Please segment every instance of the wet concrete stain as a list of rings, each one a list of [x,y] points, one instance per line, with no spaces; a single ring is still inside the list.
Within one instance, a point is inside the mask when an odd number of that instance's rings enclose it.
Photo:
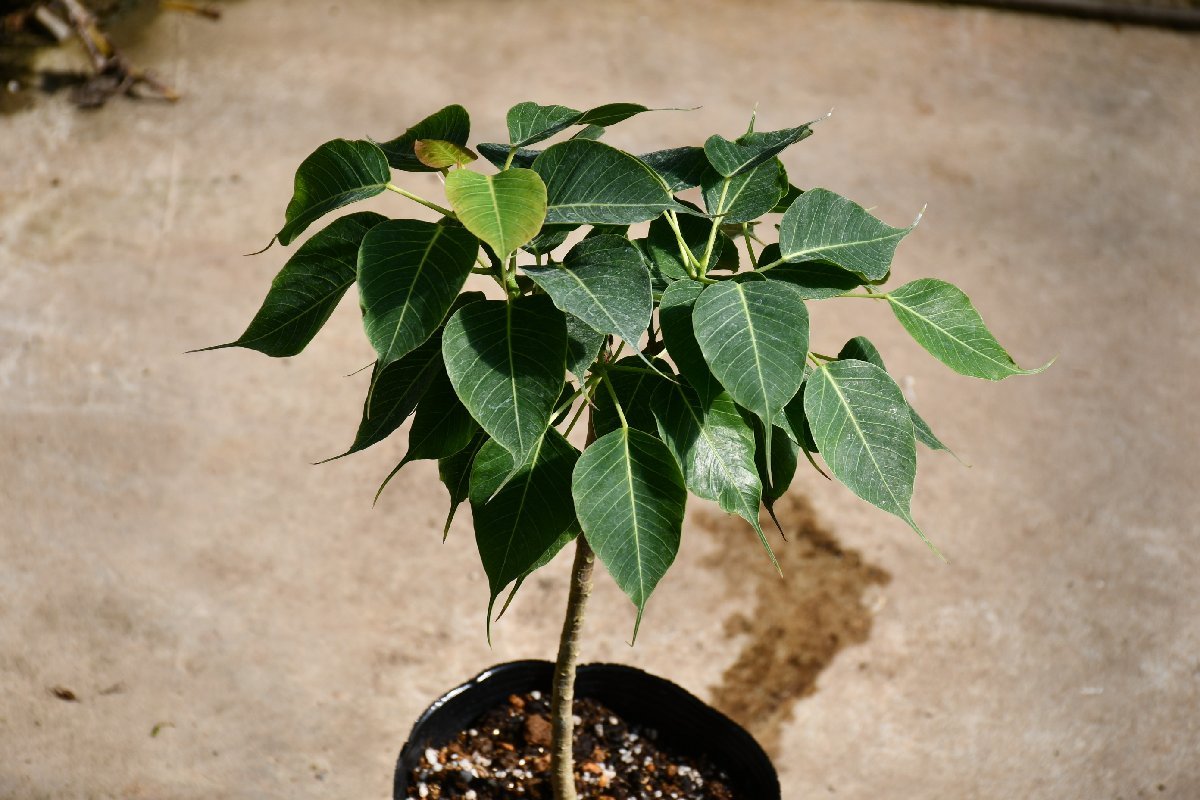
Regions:
[[[738,613],[725,622],[727,635],[747,637],[743,649],[710,695],[715,706],[747,728],[770,753],[777,754],[782,727],[792,719],[797,701],[816,692],[817,678],[843,648],[866,641],[872,628],[872,588],[886,586],[892,578],[886,571],[865,561],[859,552],[842,546],[831,531],[822,525],[806,497],[792,493],[780,499],[775,509],[789,541],[773,545],[784,575],[782,579],[773,570],[759,547],[725,547],[709,564],[724,573],[729,591],[744,595],[751,580],[756,596],[754,610],[749,614]],[[722,538],[744,524],[735,518],[714,512],[699,519],[700,525]]]

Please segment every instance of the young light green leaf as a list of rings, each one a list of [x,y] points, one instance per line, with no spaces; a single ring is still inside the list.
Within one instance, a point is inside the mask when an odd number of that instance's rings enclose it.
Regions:
[[[658,372],[654,372],[637,356],[626,356],[605,369],[606,379],[613,390],[612,395],[604,388],[597,389],[593,399],[591,422],[596,436],[602,436],[621,427],[621,420],[611,396],[615,393],[629,427],[657,436],[657,425],[653,414],[656,392],[660,383],[666,382],[665,376],[670,374],[670,367],[660,359],[654,359],[650,362]]]
[[[447,536],[458,506],[468,498],[471,473],[474,461],[483,445],[489,440],[485,432],[479,431],[466,448],[451,456],[439,459],[438,466],[439,477],[449,493],[450,505],[443,529],[443,542]]]
[[[781,166],[777,159],[770,159],[732,177],[723,177],[715,170],[711,169],[705,172],[701,180],[705,206],[710,216],[723,216],[723,221],[729,223],[749,222],[767,213],[775,206],[781,195],[779,177]]]
[[[973,377],[996,381],[1012,375],[1040,373],[1050,365],[1028,370],[1020,368],[990,332],[967,296],[958,288],[944,281],[933,279],[919,279],[888,293],[887,298],[897,319],[921,346],[956,372]]]
[[[509,145],[497,143],[481,143],[477,145],[478,152],[498,169],[502,169],[506,166],[522,168],[531,168],[534,161],[543,151],[529,148],[516,148],[515,152]],[[514,152],[510,163],[509,159],[509,151]]]
[[[596,331],[619,336],[636,349],[650,321],[653,305],[650,275],[637,248],[621,235],[604,234],[582,240],[569,251],[561,265],[544,267],[524,266],[524,272],[549,295],[560,309],[579,318]]]
[[[548,194],[547,223],[628,224],[649,220],[668,209],[675,208],[676,204],[661,181],[652,170],[632,155],[597,141],[573,139],[550,146],[538,156],[532,167],[545,181]]]
[[[425,165],[439,170],[454,166],[461,167],[476,160],[478,156],[468,148],[448,141],[436,139],[419,139],[414,142],[414,153],[419,161]]]
[[[407,219],[380,222],[364,237],[358,255],[358,281],[364,328],[384,367],[402,357],[425,341],[442,322],[470,273],[478,251],[478,242],[472,234],[460,227]]]
[[[856,360],[840,360],[824,364],[811,373],[805,393],[805,413],[822,456],[835,477],[861,498],[906,522],[934,552],[938,552],[913,520],[910,507],[916,473],[916,448],[911,414],[899,388],[887,373],[875,365]]]
[[[758,259],[758,269],[762,270],[768,265],[776,265],[764,273],[769,279],[787,282],[799,290],[806,299],[822,299],[839,296],[862,285],[865,280],[856,274],[824,261],[808,261],[791,264],[780,262],[780,252],[778,243],[772,243],[764,248]]]
[[[709,368],[695,336],[693,317],[694,305],[706,285],[696,281],[680,280],[667,287],[661,298],[659,308],[659,321],[664,344],[678,371],[697,393],[702,403],[706,404],[723,390]]]
[[[387,218],[371,212],[359,212],[338,219],[303,243],[276,276],[260,308],[242,335],[236,341],[201,349],[211,350],[237,346],[255,350],[273,357],[294,356],[301,352],[320,330],[355,279],[358,248],[367,231]]]
[[[873,364],[883,370],[888,371],[878,350],[870,340],[860,335],[848,341],[838,353],[838,360],[854,359]],[[931,449],[952,452],[933,432],[925,421],[910,404],[908,404],[915,430],[916,440]]]
[[[550,428],[534,448],[526,461],[518,466],[509,452],[494,441],[484,445],[475,461],[471,476],[470,495],[477,546],[489,582],[490,596],[488,606],[489,625],[495,600],[508,584],[525,576],[576,522],[575,508],[571,496],[572,475],[580,452],[556,431]]]
[[[465,147],[470,134],[470,119],[467,111],[461,105],[448,105],[412,126],[402,135],[380,145],[387,158],[388,163],[395,169],[412,172],[431,172],[437,169],[421,162],[415,151],[415,143],[419,140],[440,140]]]
[[[288,245],[314,221],[329,212],[341,207],[382,193],[391,177],[386,158],[378,146],[370,141],[337,139],[323,144],[302,162],[295,175],[294,192],[285,212],[285,223],[276,236],[282,245]]]
[[[704,151],[712,167],[723,176],[731,177],[747,171],[769,160],[789,146],[811,135],[814,121],[798,127],[769,132],[748,132],[734,141],[730,141],[718,135],[713,135],[705,142]]]
[[[906,228],[891,227],[874,217],[861,206],[828,190],[818,188],[807,191],[794,201],[782,218],[779,237],[780,255],[778,263],[789,262],[825,261],[860,275],[870,281],[881,280],[888,274],[896,247],[901,239],[915,228],[917,222]],[[770,269],[772,265],[768,264],[761,269]]]
[[[519,147],[539,142],[578,122],[583,115],[580,111],[559,105],[541,105],[528,101],[514,105],[507,113],[507,123],[511,146]]]
[[[691,146],[656,151],[638,156],[640,160],[646,164],[665,181],[670,191],[676,193],[700,185],[701,178],[710,166],[704,152],[703,148]]]
[[[686,491],[679,467],[667,446],[655,437],[636,429],[622,428],[601,437],[585,450],[574,470],[572,489],[577,514],[587,541],[617,583],[639,610],[634,631],[635,640],[647,599],[673,561],[679,548],[686,501]]]
[[[487,301],[466,306],[452,316],[446,325],[442,350],[448,375],[460,399],[483,429],[513,455],[516,463],[522,463],[548,427],[564,382],[567,344],[566,325],[562,314],[546,296],[525,296],[512,301]]]
[[[728,393],[721,393],[705,405],[691,387],[660,380],[652,405],[659,435],[671,450],[681,467],[687,489],[699,497],[717,502],[724,511],[738,514],[753,527],[772,562],[778,571],[779,565],[759,522],[759,509],[762,498],[762,488],[755,464],[755,442],[753,430],[745,423]]]
[[[799,292],[787,284],[760,280],[744,282],[724,281],[707,287],[694,304],[693,321],[696,339],[711,371],[738,404],[754,412],[768,425],[781,416],[783,408],[796,393],[804,378],[804,367],[808,346],[808,314]]]
[[[488,244],[503,259],[537,235],[546,216],[546,187],[537,173],[527,169],[514,168],[491,175],[484,175],[468,170],[456,170],[446,177],[446,195],[458,218],[466,228]]]

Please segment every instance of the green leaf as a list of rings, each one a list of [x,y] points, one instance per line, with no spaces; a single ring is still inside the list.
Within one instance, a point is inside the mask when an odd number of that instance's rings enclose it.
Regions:
[[[790,183],[788,183],[784,193],[776,204],[771,210],[771,213],[785,213],[798,198],[803,194],[803,190]]]
[[[276,236],[282,245],[288,245],[314,221],[329,212],[346,205],[380,194],[390,180],[390,172],[386,159],[378,146],[370,141],[337,139],[323,144],[300,164],[295,176],[294,192],[285,212],[285,223]]]
[[[481,430],[472,440],[468,446],[454,455],[440,459],[438,463],[439,478],[446,487],[450,497],[450,507],[443,527],[443,541],[447,535],[458,507],[463,502],[467,500],[469,493],[470,478],[474,461],[483,445],[490,439]]]
[[[904,285],[886,295],[896,317],[904,327],[921,346],[953,370],[963,375],[997,381],[1011,375],[1040,373],[1051,364],[1029,370],[1020,368],[989,331],[967,296],[958,288],[944,281],[933,279],[920,279]]]
[[[786,534],[774,510],[775,502],[786,493],[794,479],[797,466],[797,447],[784,430],[778,426],[772,426],[771,444],[766,443],[762,420],[745,411],[745,418],[753,429],[755,438],[755,465],[762,484],[762,501],[777,529],[782,535]],[[768,452],[770,461],[768,465]]]
[[[757,269],[762,270],[767,265],[778,264],[763,273],[768,279],[786,282],[798,289],[806,299],[822,299],[839,296],[863,284],[863,279],[854,273],[822,261],[808,261],[796,263],[780,263],[780,250],[778,244],[772,243],[764,248],[759,255]]]
[[[541,105],[528,101],[513,106],[507,113],[507,123],[511,146],[522,146],[539,142],[550,137],[580,120],[582,114],[577,110],[559,105]]]
[[[359,212],[338,219],[303,243],[276,276],[260,308],[242,335],[236,341],[201,349],[211,350],[237,346],[255,350],[273,357],[294,356],[301,352],[321,329],[356,277],[356,261],[360,243],[367,231],[387,218],[371,212]]]
[[[565,314],[567,334],[567,370],[582,381],[586,372],[595,361],[605,343],[606,335],[592,328],[577,317],[569,313]]]
[[[886,371],[888,371],[878,350],[870,340],[860,335],[848,341],[838,353],[838,360],[853,359],[868,362]],[[951,452],[949,448],[934,434],[929,426],[906,399],[914,425],[916,440],[931,449]]]
[[[508,161],[508,156],[511,149],[510,145],[495,143],[482,143],[477,145],[478,152],[498,169],[503,169]],[[543,151],[526,148],[517,148],[509,165],[513,167],[524,168],[530,168],[537,157]]]
[[[629,224],[649,220],[676,205],[670,194],[652,170],[632,155],[597,141],[574,139],[548,147],[533,163],[533,168],[546,182],[548,197],[547,223]]]
[[[678,371],[697,393],[703,403],[707,403],[723,390],[709,368],[695,336],[693,317],[694,304],[706,286],[696,281],[680,280],[667,287],[662,296],[659,307],[659,321],[664,344]]]
[[[891,227],[874,217],[861,206],[828,190],[818,188],[807,191],[794,201],[781,220],[779,240],[781,262],[825,261],[874,281],[883,279],[890,270],[896,246],[918,223],[905,228]]]
[[[543,225],[541,230],[530,242],[523,246],[524,250],[536,256],[546,256],[559,247],[564,243],[572,231],[576,230],[580,226],[574,225]]]
[[[598,332],[619,336],[636,349],[650,321],[653,305],[650,275],[637,249],[625,237],[609,234],[583,239],[569,251],[561,265],[544,267],[524,266],[524,272],[553,299],[555,305],[565,312],[574,315]]]
[[[575,124],[606,127],[619,123],[637,115],[652,110],[643,105],[634,103],[608,103],[593,108],[582,114]]]
[[[779,427],[783,428],[791,440],[801,446],[808,453],[818,453],[819,449],[812,436],[810,424],[805,415],[804,408],[804,396],[808,377],[813,369],[806,364],[805,373],[805,381],[797,393],[785,407],[784,412],[784,419],[779,422]]]
[[[471,476],[470,497],[476,540],[482,563],[488,578],[490,593],[488,608],[489,623],[494,602],[506,585],[527,575],[577,521],[571,494],[572,475],[580,452],[552,428],[535,446],[526,462],[518,466],[510,453],[493,440],[484,445],[475,461]]]
[[[517,463],[523,463],[548,427],[565,379],[567,336],[563,315],[546,296],[527,296],[511,301],[487,301],[468,305],[453,315],[446,325],[442,349],[448,375],[460,399],[486,432],[511,453]]]
[[[718,135],[713,135],[705,142],[704,151],[712,167],[723,176],[731,177],[747,171],[771,159],[787,147],[811,135],[814,121],[801,126],[772,132],[748,133],[740,137],[735,141],[730,141]]]
[[[412,172],[431,172],[437,169],[421,162],[415,152],[415,143],[419,140],[442,140],[461,146],[465,146],[469,137],[470,123],[468,112],[461,105],[448,105],[412,126],[402,135],[380,145],[387,158],[388,163],[395,169]]]
[[[414,153],[419,161],[425,165],[439,170],[454,166],[461,167],[476,160],[478,156],[468,148],[448,141],[436,139],[419,139],[414,142]]]
[[[669,283],[689,277],[687,267],[681,258],[679,244],[673,229],[666,216],[660,216],[650,223],[644,249],[649,262],[656,287],[664,290]],[[712,220],[689,215],[680,215],[677,221],[685,244],[697,260],[702,259],[712,225]],[[714,246],[713,257],[719,258],[723,243],[719,238]]]
[[[770,159],[733,177],[724,177],[711,169],[704,173],[701,183],[705,206],[710,216],[723,216],[723,221],[729,223],[749,222],[769,212],[782,195],[779,183],[780,163],[777,159]]]
[[[702,147],[689,146],[656,151],[638,156],[640,160],[646,164],[665,181],[670,191],[674,193],[698,186],[704,173],[709,169],[709,164]]]
[[[652,372],[638,356],[626,356],[605,369],[606,378],[616,395],[629,426],[652,435],[657,435],[658,430],[653,411],[658,386],[667,380],[662,376],[670,374],[669,366],[660,359],[653,359],[651,363],[660,373]],[[602,436],[621,427],[620,417],[613,403],[611,394],[601,386],[594,394],[591,420],[596,436]]]
[[[706,287],[694,305],[693,318],[696,339],[711,371],[738,404],[754,412],[768,425],[781,416],[783,408],[796,393],[804,378],[804,368],[808,347],[808,315],[799,292],[787,284],[767,281],[726,281]]]
[[[573,135],[571,138],[578,139],[583,139],[596,140],[601,138],[605,132],[605,127],[600,125],[590,124]]]
[[[408,353],[425,341],[442,322],[470,273],[478,250],[478,240],[463,228],[416,220],[387,220],[374,227],[363,239],[358,256],[358,281],[364,328],[384,367]]]
[[[543,552],[542,556],[522,575],[515,581],[505,601],[495,619],[499,620],[507,610],[526,578],[535,571],[545,566],[565,547],[576,539],[581,531],[576,523],[569,528]]]
[[[468,170],[456,170],[446,177],[446,195],[458,218],[466,228],[488,244],[503,259],[537,235],[546,216],[546,188],[538,174],[528,169],[513,168],[493,175],[484,175]]]
[[[652,407],[660,437],[668,445],[682,469],[686,487],[695,495],[718,503],[722,510],[738,514],[754,528],[776,569],[780,567],[759,522],[759,509],[762,497],[762,487],[755,464],[755,442],[753,430],[745,423],[728,393],[721,393],[705,405],[690,387],[661,380]]]
[[[652,436],[636,429],[622,428],[601,437],[585,450],[574,470],[572,489],[577,514],[587,541],[617,583],[639,610],[634,631],[635,640],[647,599],[673,561],[679,548],[686,501],[686,491],[678,464],[665,444]]]
[[[937,553],[936,549],[913,520],[910,507],[916,473],[916,448],[911,414],[899,388],[887,373],[875,365],[856,360],[828,362],[812,372],[805,393],[805,412],[823,457],[835,477],[863,499],[881,509],[902,519]]]

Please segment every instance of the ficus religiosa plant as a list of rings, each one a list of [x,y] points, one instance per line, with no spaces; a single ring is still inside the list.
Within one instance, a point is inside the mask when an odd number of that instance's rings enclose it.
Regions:
[[[357,282],[365,334],[377,353],[357,434],[344,456],[383,441],[412,415],[407,452],[396,469],[416,459],[436,459],[453,511],[469,501],[480,557],[489,582],[488,626],[497,600],[574,541],[573,575],[553,687],[553,782],[558,800],[575,797],[570,748],[575,657],[595,556],[636,606],[635,634],[650,595],[676,556],[689,492],[745,519],[774,563],[758,514],[789,487],[801,454],[816,470],[909,525],[933,549],[910,513],[918,442],[936,451],[947,448],[906,400],[871,341],[857,336],[833,356],[811,351],[807,302],[866,298],[888,308],[922,347],[959,374],[992,380],[1035,371],[1018,367],[985,326],[966,294],[947,282],[926,277],[887,290],[895,247],[915,226],[892,227],[829,189],[795,187],[777,155],[812,134],[814,123],[768,132],[750,130],[733,140],[715,134],[699,145],[633,155],[599,141],[607,127],[649,110],[638,104],[609,104],[586,111],[523,102],[507,112],[509,143],[475,146],[495,170],[483,170],[468,144],[469,118],[462,106],[448,105],[391,141],[337,140],[323,144],[301,163],[277,241],[288,246],[325,214],[389,190],[441,214],[436,223],[361,211],[340,217],[307,239],[284,265],[246,331],[231,344],[277,357],[296,356],[313,338],[351,285]],[[393,182],[396,172],[440,172],[445,178],[445,205],[417,196]],[[496,282],[492,296],[462,289],[472,273]],[[561,133],[571,137],[538,150],[530,147]],[[698,205],[679,196],[698,187]]]

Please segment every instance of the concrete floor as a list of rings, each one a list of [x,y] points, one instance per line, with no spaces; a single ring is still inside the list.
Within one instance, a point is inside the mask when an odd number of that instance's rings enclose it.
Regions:
[[[241,350],[183,356],[183,350],[233,338],[252,315],[285,250],[245,259],[278,229],[296,163],[333,136],[388,138],[446,101],[470,107],[479,141],[502,136],[504,110],[520,99],[584,106],[613,99],[704,109],[647,116],[616,127],[608,140],[635,151],[738,133],[756,101],[761,130],[800,123],[837,108],[814,137],[784,156],[794,183],[844,192],[898,224],[929,203],[922,227],[901,247],[895,277],[941,276],[965,288],[1021,364],[1059,360],[1046,375],[992,385],[956,376],[916,348],[884,310],[833,301],[813,305],[819,351],[861,332],[873,337],[937,431],[966,461],[923,453],[914,511],[953,563],[939,564],[902,524],[808,473],[787,504],[786,584],[774,578],[745,526],[694,503],[681,557],[650,605],[637,647],[626,647],[633,611],[605,575],[599,580],[583,656],[632,663],[670,677],[741,717],[774,753],[787,798],[1200,798],[1200,495],[1197,485],[1200,253],[1200,46],[1193,36],[971,10],[868,2],[707,2],[610,0],[602,4],[256,0],[229,5],[220,23],[163,15],[129,51],[187,95],[177,106],[122,101],[82,114],[55,97],[0,122],[0,764],[0,798],[387,798],[394,756],[415,716],[438,693],[493,662],[553,653],[568,564],[561,558],[528,583],[488,649],[483,629],[486,588],[464,511],[444,546],[438,534],[445,501],[431,464],[406,469],[372,511],[372,493],[404,447],[401,439],[320,468],[308,464],[345,448],[357,422],[366,375],[340,377],[371,361],[351,298],[302,357],[278,362]],[[401,198],[372,202],[392,215],[414,215]],[[435,181],[405,178],[413,190],[437,192]],[[78,703],[54,698],[51,687],[70,688]]]

